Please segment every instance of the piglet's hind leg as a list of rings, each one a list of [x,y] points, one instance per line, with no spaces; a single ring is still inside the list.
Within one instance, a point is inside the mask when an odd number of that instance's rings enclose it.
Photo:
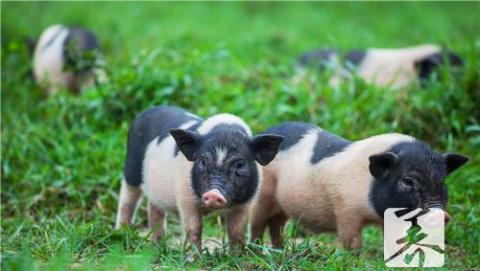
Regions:
[[[142,194],[142,191],[138,188],[130,185],[123,179],[120,192],[118,208],[117,213],[117,217],[115,227],[117,229],[121,227],[122,225],[126,224],[128,225],[132,223],[134,218],[137,207]]]

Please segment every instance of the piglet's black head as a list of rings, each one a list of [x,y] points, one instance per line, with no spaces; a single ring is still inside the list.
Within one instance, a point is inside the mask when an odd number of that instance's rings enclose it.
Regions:
[[[256,162],[262,165],[266,165],[273,160],[284,137],[276,135],[259,135],[251,139],[241,127],[228,125],[216,129],[205,135],[201,135],[194,131],[173,128],[170,132],[183,155],[190,161],[194,162],[191,178],[193,190],[198,198],[206,208],[221,208],[244,203],[251,199],[258,187],[259,177]]]
[[[453,70],[456,74],[459,68],[463,67],[463,61],[459,55],[453,52],[449,52],[445,52],[435,53],[428,56],[421,60],[416,62],[415,65],[419,78],[424,82],[430,78],[434,73],[439,71],[439,68],[443,66],[448,64],[452,68],[456,68]]]
[[[448,198],[447,187],[445,183],[446,176],[457,169],[468,161],[468,158],[459,154],[448,153],[442,154],[437,153],[421,142],[420,141],[401,143],[394,146],[389,151],[373,155],[369,157],[369,170],[374,179],[370,194],[371,203],[378,214],[383,217],[384,212],[388,208],[406,208],[410,209],[421,208],[429,208],[436,207],[445,210]]]

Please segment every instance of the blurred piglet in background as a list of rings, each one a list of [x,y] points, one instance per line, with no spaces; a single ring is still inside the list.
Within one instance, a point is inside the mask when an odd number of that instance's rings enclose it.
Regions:
[[[368,83],[381,87],[388,86],[394,89],[403,88],[414,82],[424,82],[430,79],[434,74],[439,72],[441,67],[449,64],[451,68],[457,69],[463,67],[463,62],[458,54],[450,51],[443,50],[440,46],[433,44],[426,44],[417,46],[400,48],[369,48],[365,50],[351,50],[343,55],[338,53],[338,51],[333,49],[320,49],[307,52],[301,55],[297,61],[297,74],[295,78],[297,82],[304,77],[306,72],[305,67],[315,68],[321,71],[329,70],[333,73],[328,84],[332,86],[336,86],[341,82],[345,80],[351,79],[353,74],[357,74],[359,78],[363,79]]]
[[[29,46],[33,54],[33,74],[36,81],[40,86],[46,89],[48,95],[54,94],[66,87],[70,92],[75,93],[81,92],[82,88],[106,81],[106,75],[103,69],[103,55],[98,41],[94,34],[84,28],[76,27],[69,27],[61,25],[53,25],[44,30],[40,37],[36,42],[30,41]]]

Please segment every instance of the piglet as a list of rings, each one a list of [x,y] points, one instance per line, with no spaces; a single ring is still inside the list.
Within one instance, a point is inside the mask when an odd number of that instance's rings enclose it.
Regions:
[[[410,136],[401,134],[383,134],[352,142],[325,131],[314,125],[301,122],[287,122],[264,131],[265,133],[285,136],[276,157],[269,165],[263,168],[263,181],[260,192],[253,206],[251,228],[253,240],[260,239],[266,227],[269,227],[273,246],[282,246],[282,229],[288,218],[294,219],[314,233],[337,232],[341,247],[348,249],[361,248],[361,229],[368,224],[383,226],[383,218],[386,208],[441,208],[446,222],[449,217],[446,211],[447,199],[447,189],[445,177],[467,162],[468,158],[454,153],[438,153],[422,142]]]
[[[313,67],[322,70],[327,69],[333,71],[333,75],[330,79],[330,85],[334,86],[339,84],[343,80],[352,78],[352,71],[368,83],[378,86],[388,86],[394,89],[403,88],[414,82],[418,81],[422,83],[426,82],[434,73],[438,73],[439,69],[448,63],[452,67],[461,68],[463,65],[463,61],[459,55],[452,51],[448,51],[435,44],[424,44],[415,46],[399,48],[368,48],[365,50],[354,49],[342,54],[338,50],[330,49],[320,49],[307,52],[298,57],[297,65],[297,70],[296,81],[300,80],[306,72],[305,67]]]
[[[250,128],[239,118],[230,114],[217,114],[205,120],[182,109],[176,107],[160,106],[146,110],[134,121],[129,132],[124,175],[125,179],[121,186],[116,227],[131,223],[141,195],[145,194],[148,200],[149,225],[154,239],[160,238],[165,233],[164,224],[166,213],[171,212],[178,213],[189,240],[197,247],[201,248],[202,215],[215,210],[224,210],[227,219],[229,240],[233,244],[242,244],[244,237],[244,227],[249,212],[250,202],[254,198],[262,178],[261,165],[267,165],[275,156],[283,136],[265,134],[253,137]]]
[[[53,25],[44,30],[34,47],[33,54],[33,71],[34,77],[38,84],[46,89],[48,94],[51,95],[56,93],[63,88],[65,88],[74,93],[78,93],[83,87],[92,85],[96,82],[106,82],[106,76],[102,66],[103,64],[103,58],[100,46],[98,41],[94,34],[86,29],[78,27],[69,27],[61,25]]]

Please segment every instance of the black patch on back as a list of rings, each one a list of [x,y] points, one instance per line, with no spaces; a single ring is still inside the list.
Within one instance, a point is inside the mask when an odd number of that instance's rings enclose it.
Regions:
[[[79,66],[79,61],[82,61],[81,65],[78,69],[74,69],[74,72],[85,72],[93,67],[95,55],[101,52],[101,48],[97,39],[93,33],[83,28],[73,27],[68,29],[68,34],[64,41],[63,48],[63,55],[65,67],[75,67]]]
[[[310,131],[314,129],[320,130],[318,127],[312,124],[303,122],[285,122],[278,125],[269,128],[261,134],[274,134],[283,136],[284,138],[279,148],[279,151],[283,151],[288,149],[294,145],[298,142]]]
[[[463,67],[463,61],[459,55],[453,52],[448,52],[446,53],[440,52],[438,53],[434,53],[415,63],[415,67],[416,67],[419,79],[423,81],[429,79],[433,73],[437,71],[439,67],[446,64],[447,60],[451,67]]]
[[[317,141],[314,148],[313,153],[311,160],[311,163],[314,164],[320,161],[325,158],[332,156],[339,152],[343,151],[350,143],[349,141],[344,139],[340,137],[325,131],[319,132]]]
[[[143,163],[146,147],[151,141],[157,137],[159,137],[157,144],[170,135],[169,130],[173,128],[177,128],[188,121],[195,120],[200,123],[204,120],[195,118],[192,116],[187,114],[187,111],[177,107],[165,106],[158,106],[146,110],[135,119],[129,131],[128,135],[127,152],[124,170],[124,173],[127,183],[133,186],[139,186],[142,181],[142,173]]]
[[[328,64],[331,60],[332,56],[336,54],[335,50],[331,49],[319,49],[311,51],[305,53],[298,57],[298,60],[297,60],[300,65],[319,69],[321,70],[328,66]]]
[[[345,57],[345,61],[346,63],[350,63],[350,65],[359,66],[366,56],[366,51],[358,50],[350,50]]]
[[[379,216],[383,217],[384,211],[388,208],[407,208],[409,209],[429,207],[432,203],[442,206],[446,206],[448,194],[444,180],[446,176],[446,166],[444,160],[440,154],[434,151],[427,145],[420,141],[398,143],[386,151],[396,153],[399,158],[397,164],[394,168],[387,176],[374,180],[371,188],[369,197],[372,205]],[[417,176],[420,183],[420,191],[406,191],[399,188],[399,182],[407,175]]]

